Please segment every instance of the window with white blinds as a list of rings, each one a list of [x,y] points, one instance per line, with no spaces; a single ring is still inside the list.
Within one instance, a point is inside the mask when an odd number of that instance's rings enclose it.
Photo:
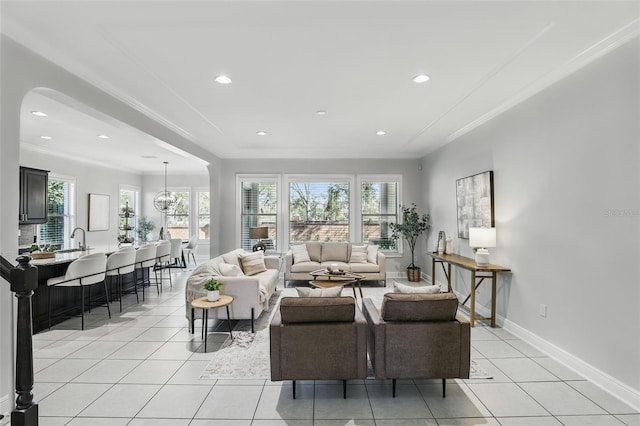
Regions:
[[[72,244],[70,237],[71,232],[75,226],[76,197],[75,192],[75,180],[72,179],[50,176],[48,182],[48,221],[44,224],[38,225],[38,237],[40,242],[57,245],[61,248],[71,248]]]
[[[239,240],[242,248],[250,250],[259,240],[250,238],[251,228],[268,227],[268,238],[262,240],[268,250],[285,251],[293,244],[310,241],[329,242],[349,242],[374,244],[393,257],[402,254],[402,242],[392,240],[389,224],[399,222],[399,206],[402,202],[402,176],[389,174],[373,175],[322,174],[314,175],[259,175],[243,174],[236,177],[238,192],[237,209],[240,219]],[[281,248],[276,247],[279,240]]]
[[[261,239],[267,250],[277,250],[278,218],[278,188],[279,184],[277,180],[265,178],[241,178],[239,182],[240,192],[240,231],[241,247],[246,250],[250,250],[259,241],[250,237],[251,228],[264,227],[268,229],[266,238]]]
[[[398,207],[400,203],[399,196],[399,178],[390,177],[384,180],[374,177],[370,178],[361,178],[360,183],[361,219],[361,229],[362,241],[365,242],[378,245],[381,250],[392,252],[398,251],[397,242],[390,238],[392,232],[388,224],[398,222]]]

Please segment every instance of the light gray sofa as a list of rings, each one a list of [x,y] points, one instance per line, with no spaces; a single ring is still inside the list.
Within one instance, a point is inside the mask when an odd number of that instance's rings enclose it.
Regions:
[[[245,275],[240,257],[245,254],[251,254],[242,249],[237,249],[221,255],[200,264],[193,272],[187,281],[185,292],[185,301],[186,315],[191,325],[191,301],[206,295],[206,291],[202,287],[203,282],[212,277],[219,279],[223,284],[219,294],[231,295],[234,299],[229,308],[231,319],[252,319],[252,333],[254,319],[260,315],[268,307],[269,301],[276,289],[279,281],[280,260],[278,256],[264,256],[264,263],[267,269],[254,275]],[[211,309],[208,314],[209,318],[226,319],[226,309]],[[194,311],[194,317],[201,318],[201,310]],[[230,267],[222,265],[234,265],[233,272],[229,272]],[[225,274],[233,274],[235,276],[225,276]]]
[[[355,262],[352,258],[352,247],[366,245],[344,242],[308,242],[303,243],[306,247],[309,258],[309,261],[297,262],[291,249],[285,256],[285,273],[284,278],[285,282],[293,280],[312,280],[311,272],[320,269],[324,269],[336,263],[337,267],[364,276],[364,280],[376,280],[383,281],[386,286],[385,255],[377,249],[377,246],[370,246],[374,255],[369,257],[366,262]]]

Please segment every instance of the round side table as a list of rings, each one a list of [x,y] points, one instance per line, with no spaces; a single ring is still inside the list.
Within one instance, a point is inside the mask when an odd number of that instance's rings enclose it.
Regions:
[[[195,308],[202,309],[203,313],[202,332],[202,338],[204,341],[204,352],[206,352],[207,340],[206,335],[206,331],[208,323],[208,313],[209,309],[225,307],[227,315],[230,336],[233,340],[229,309],[229,305],[233,302],[233,297],[228,295],[220,295],[220,298],[216,301],[209,301],[206,296],[195,299],[191,303],[191,333],[195,332],[194,320]]]

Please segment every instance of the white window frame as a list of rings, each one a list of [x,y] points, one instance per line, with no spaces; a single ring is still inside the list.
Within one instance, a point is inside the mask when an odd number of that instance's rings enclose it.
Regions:
[[[121,210],[120,201],[120,196],[122,191],[131,191],[135,193],[134,200],[134,206],[132,207],[134,211],[133,224],[134,229],[132,233],[134,240],[138,241],[137,227],[138,229],[138,221],[140,217],[141,213],[141,203],[142,191],[140,187],[124,184],[119,184],[118,197],[118,218],[117,222],[118,226],[118,236],[120,233],[120,226],[119,222]]]
[[[242,183],[247,182],[267,182],[276,184],[277,196],[276,222],[277,226],[276,233],[276,246],[278,252],[287,252],[283,245],[285,240],[283,230],[285,221],[282,208],[283,198],[282,176],[278,174],[236,174],[236,183],[235,196],[236,202],[235,229],[235,238],[237,242],[237,247],[241,247],[242,241],[241,229],[242,207],[241,191]]]
[[[193,196],[193,192],[191,187],[170,187],[166,190],[171,193],[180,192],[185,192],[189,194],[189,201],[188,205],[189,207],[189,211],[188,215],[186,215],[189,221],[188,227],[188,231],[189,235],[191,235],[193,212],[193,206],[192,202]],[[164,222],[160,225],[165,227],[164,232],[169,232],[167,221],[168,216],[175,216],[172,214],[167,214],[164,218],[160,219]],[[178,237],[172,236],[173,239]]]
[[[209,198],[211,201],[211,193],[209,189],[204,187],[194,188],[190,196],[193,200],[192,205],[192,210],[195,214],[192,220],[193,224],[192,227],[190,223],[190,236],[196,234],[199,236],[199,218],[200,214],[199,207],[199,201],[198,197],[199,193],[205,192],[209,194]],[[209,220],[210,230],[209,235],[211,235],[211,210],[209,210]],[[211,239],[202,239],[198,238],[199,241],[207,242]]]
[[[289,237],[291,230],[289,216],[290,212],[289,205],[289,188],[291,183],[313,183],[324,182],[349,183],[349,213],[348,218],[349,222],[348,231],[348,241],[351,240],[351,237],[356,235],[354,227],[353,212],[354,205],[356,198],[354,188],[356,180],[355,175],[341,174],[287,174],[284,179],[284,183],[282,192],[286,192],[286,200],[283,196],[283,217],[286,224],[285,232],[283,236],[285,244],[283,248],[285,252],[289,250]]]
[[[357,176],[357,185],[358,191],[356,217],[355,219],[357,232],[356,236],[360,242],[363,240],[362,229],[362,191],[361,193],[362,184],[366,182],[379,183],[397,183],[397,213],[398,221],[402,221],[401,211],[400,207],[403,203],[402,193],[403,195],[402,175],[396,174],[365,174]],[[396,250],[385,250],[383,251],[387,257],[403,257],[403,240],[401,237],[397,242]]]
[[[48,180],[53,180],[60,181],[74,185],[74,196],[70,198],[72,205],[68,207],[71,212],[69,215],[69,224],[70,228],[69,232],[65,232],[63,247],[61,248],[66,249],[73,248],[70,237],[70,231],[76,227],[77,211],[77,199],[78,195],[77,185],[77,181],[76,177],[72,176],[65,175],[59,174],[53,172],[48,175]],[[37,225],[36,235],[40,236],[40,225]],[[47,202],[48,205],[48,199]]]

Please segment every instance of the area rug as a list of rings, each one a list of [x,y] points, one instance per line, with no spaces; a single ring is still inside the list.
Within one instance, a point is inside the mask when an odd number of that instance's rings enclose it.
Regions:
[[[279,305],[279,298],[298,295],[294,288],[286,288],[277,292],[270,301],[269,310],[262,313],[255,323],[255,333],[250,332],[251,323],[247,320],[238,321],[234,328],[233,339],[228,338],[214,354],[212,359],[200,376],[200,379],[270,379],[269,331],[268,327],[275,310]],[[473,360],[471,360],[470,379],[492,379],[491,375]],[[382,288],[364,288],[365,296],[373,299],[375,304],[376,299],[382,301],[382,295],[389,290]],[[373,369],[368,361],[368,378],[373,378]]]

